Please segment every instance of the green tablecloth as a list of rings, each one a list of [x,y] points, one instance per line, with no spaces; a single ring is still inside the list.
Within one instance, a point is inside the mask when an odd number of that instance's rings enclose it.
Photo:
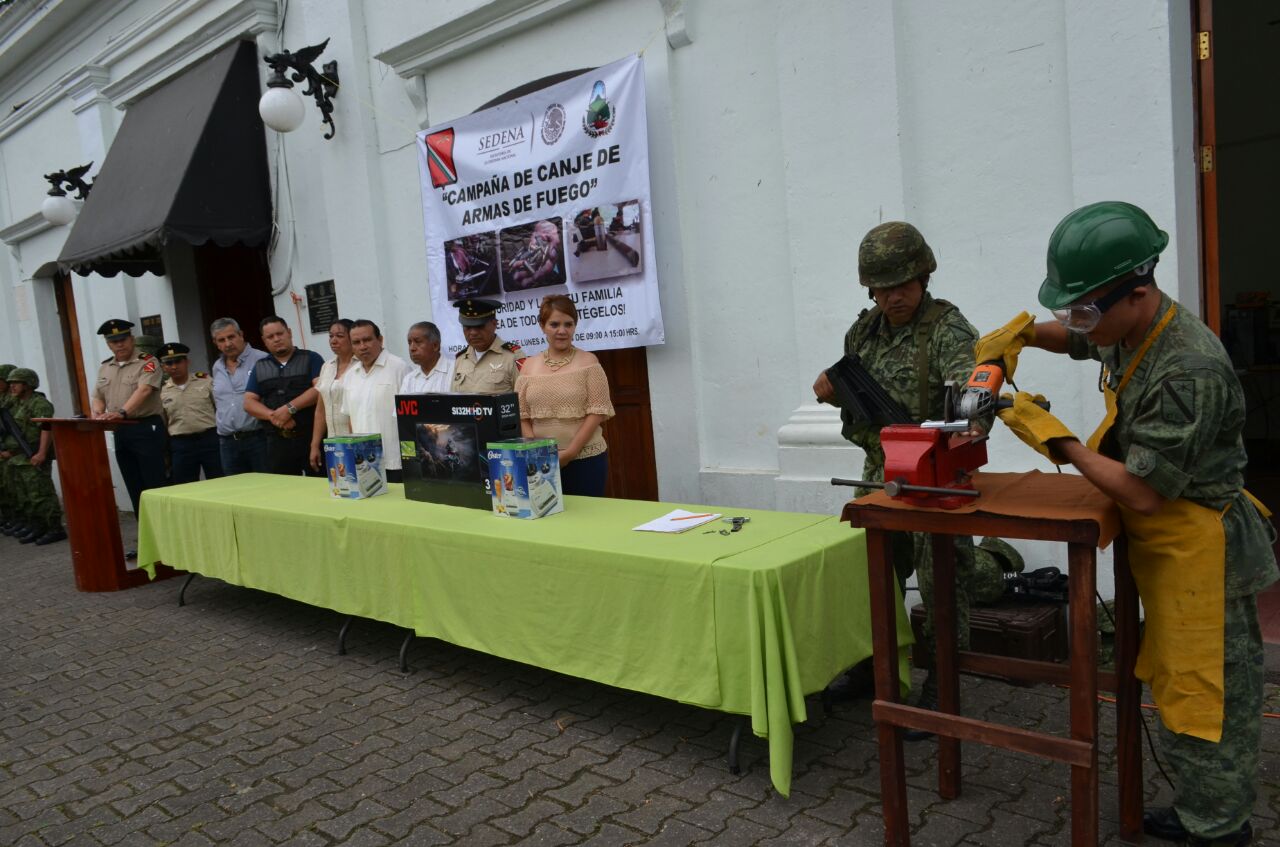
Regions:
[[[425,636],[570,675],[721,711],[750,715],[753,733],[768,740],[772,781],[781,794],[790,794],[793,724],[806,719],[805,694],[820,691],[837,673],[872,654],[864,534],[825,516],[693,506],[685,508],[747,515],[753,520],[741,532],[725,536],[699,528],[677,535],[636,532],[631,528],[669,511],[674,504],[570,497],[564,513],[532,521],[499,518],[482,511],[405,500],[398,484],[388,494],[364,501],[332,500],[325,480],[251,474],[144,491],[139,526],[138,561],[149,568],[157,562],[352,615],[393,623]],[[910,643],[910,627],[900,615],[899,639]]]

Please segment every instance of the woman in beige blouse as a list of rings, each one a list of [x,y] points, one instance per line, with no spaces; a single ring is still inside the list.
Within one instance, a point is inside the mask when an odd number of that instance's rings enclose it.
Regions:
[[[558,441],[563,493],[590,496],[604,496],[608,470],[606,446],[600,426],[614,415],[606,376],[596,356],[572,345],[578,317],[573,300],[563,295],[550,295],[543,299],[539,313],[539,321],[549,345],[543,353],[527,358],[515,383],[519,397],[522,432],[525,437],[554,438]]]
[[[310,462],[314,470],[321,470],[324,463],[322,444],[324,437],[352,434],[348,416],[340,412],[343,386],[342,379],[355,359],[349,335],[354,322],[350,319],[338,319],[329,326],[329,345],[336,357],[324,364],[314,384],[319,394],[314,418],[310,454]]]

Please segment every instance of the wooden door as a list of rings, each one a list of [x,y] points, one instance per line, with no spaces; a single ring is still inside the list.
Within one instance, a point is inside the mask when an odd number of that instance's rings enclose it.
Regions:
[[[258,324],[260,320],[273,312],[270,271],[265,247],[219,246],[210,241],[204,245],[193,248],[197,282],[201,293],[201,306],[205,328],[217,318],[231,317],[239,323],[249,344],[263,350]],[[214,362],[219,354],[206,331],[204,340],[208,348],[209,362]]]
[[[608,444],[609,476],[606,492],[607,497],[643,500],[658,500],[654,441],[647,368],[646,348],[595,351],[609,380],[616,416],[603,426],[604,436]]]
[[[1196,69],[1195,78],[1195,97],[1197,105],[1197,152],[1196,165],[1199,172],[1198,189],[1201,244],[1201,290],[1203,319],[1215,333],[1221,334],[1218,191],[1217,172],[1215,165],[1217,138],[1213,51],[1213,0],[1195,0],[1192,47]]]

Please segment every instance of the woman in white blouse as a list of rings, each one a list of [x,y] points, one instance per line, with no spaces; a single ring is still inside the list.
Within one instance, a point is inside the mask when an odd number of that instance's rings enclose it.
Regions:
[[[355,359],[349,335],[354,322],[349,319],[338,319],[329,326],[329,345],[336,357],[324,364],[314,384],[319,394],[311,439],[310,462],[314,469],[320,470],[324,462],[322,444],[324,437],[351,434],[349,418],[342,411],[342,379]]]

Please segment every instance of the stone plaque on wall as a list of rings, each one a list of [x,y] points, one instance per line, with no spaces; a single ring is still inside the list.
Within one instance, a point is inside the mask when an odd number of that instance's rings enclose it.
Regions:
[[[306,285],[307,306],[309,315],[310,332],[314,334],[322,334],[327,333],[329,328],[339,317],[336,296],[335,284],[333,280]]]

